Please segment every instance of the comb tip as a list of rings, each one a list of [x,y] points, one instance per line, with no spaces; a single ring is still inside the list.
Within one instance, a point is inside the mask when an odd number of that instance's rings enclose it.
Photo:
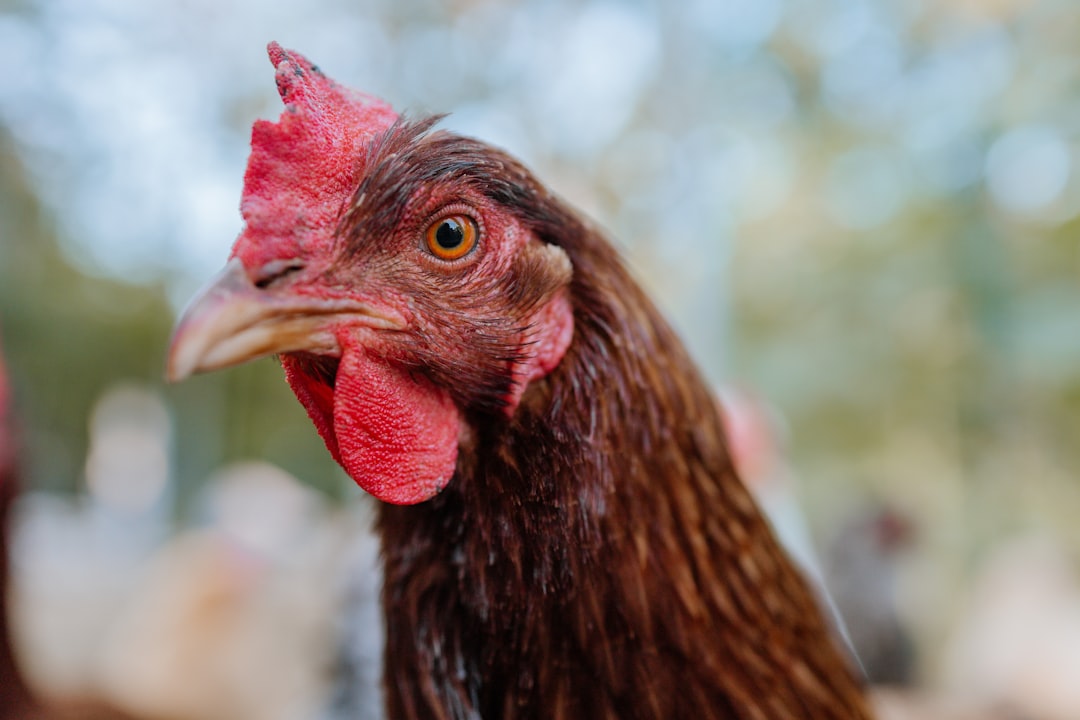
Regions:
[[[278,41],[270,41],[267,46],[267,52],[270,60],[273,66],[277,67],[281,61],[285,59],[287,53]]]
[[[336,83],[325,75],[318,67],[299,52],[284,48],[276,41],[271,41],[267,47],[268,55],[275,69],[278,91],[286,105],[304,106],[309,104],[312,98],[322,95],[327,91],[336,87]]]

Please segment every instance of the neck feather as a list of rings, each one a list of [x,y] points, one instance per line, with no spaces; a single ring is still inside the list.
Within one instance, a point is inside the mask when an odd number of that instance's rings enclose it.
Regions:
[[[859,717],[866,713],[857,683],[832,643],[811,592],[780,547],[731,466],[714,397],[675,336],[602,239],[584,231],[561,242],[573,263],[574,340],[559,367],[529,388],[512,420],[478,419],[460,457],[457,475],[442,495],[416,508],[383,506],[380,519],[386,567],[384,601],[388,617],[387,674],[402,686],[390,692],[391,709],[404,710],[414,696],[488,710],[511,698],[522,707],[546,707],[547,717],[561,717],[552,703],[567,702],[568,717]],[[670,693],[681,687],[692,693],[676,697]]]

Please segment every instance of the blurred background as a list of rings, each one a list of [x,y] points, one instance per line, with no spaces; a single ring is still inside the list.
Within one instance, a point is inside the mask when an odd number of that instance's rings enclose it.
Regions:
[[[302,718],[323,711],[335,637],[357,634],[356,673],[375,681],[379,630],[372,614],[374,545],[367,533],[369,503],[332,461],[271,360],[165,387],[162,372],[169,330],[182,304],[224,261],[240,226],[238,204],[252,120],[281,112],[264,44],[273,38],[306,54],[329,74],[412,113],[451,112],[444,126],[499,144],[523,158],[545,181],[607,228],[725,398],[746,477],[844,614],[888,717],[1080,718],[1080,171],[1080,6],[1070,0],[952,0],[426,1],[0,0],[0,332],[21,429],[23,497],[16,504],[11,591],[16,649],[34,686],[53,696],[101,695],[132,711],[178,718]],[[336,620],[343,604],[354,606],[359,629]]]

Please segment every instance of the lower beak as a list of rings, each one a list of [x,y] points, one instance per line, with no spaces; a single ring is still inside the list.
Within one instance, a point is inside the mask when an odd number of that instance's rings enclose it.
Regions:
[[[266,356],[288,352],[305,351],[317,354],[339,356],[341,351],[336,332],[345,321],[369,327],[398,330],[405,324],[401,318],[377,312],[369,304],[341,298],[327,298],[297,294],[294,287],[260,289],[251,281],[239,259],[233,258],[210,283],[191,300],[175,327],[167,359],[166,377],[169,382],[180,381],[196,373],[225,368]]]

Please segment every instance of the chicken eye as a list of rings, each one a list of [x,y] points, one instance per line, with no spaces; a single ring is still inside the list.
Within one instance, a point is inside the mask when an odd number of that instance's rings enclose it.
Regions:
[[[428,248],[436,257],[445,260],[455,260],[462,257],[475,247],[479,233],[476,221],[470,217],[463,215],[452,215],[440,219],[430,225],[426,232],[426,240]]]

